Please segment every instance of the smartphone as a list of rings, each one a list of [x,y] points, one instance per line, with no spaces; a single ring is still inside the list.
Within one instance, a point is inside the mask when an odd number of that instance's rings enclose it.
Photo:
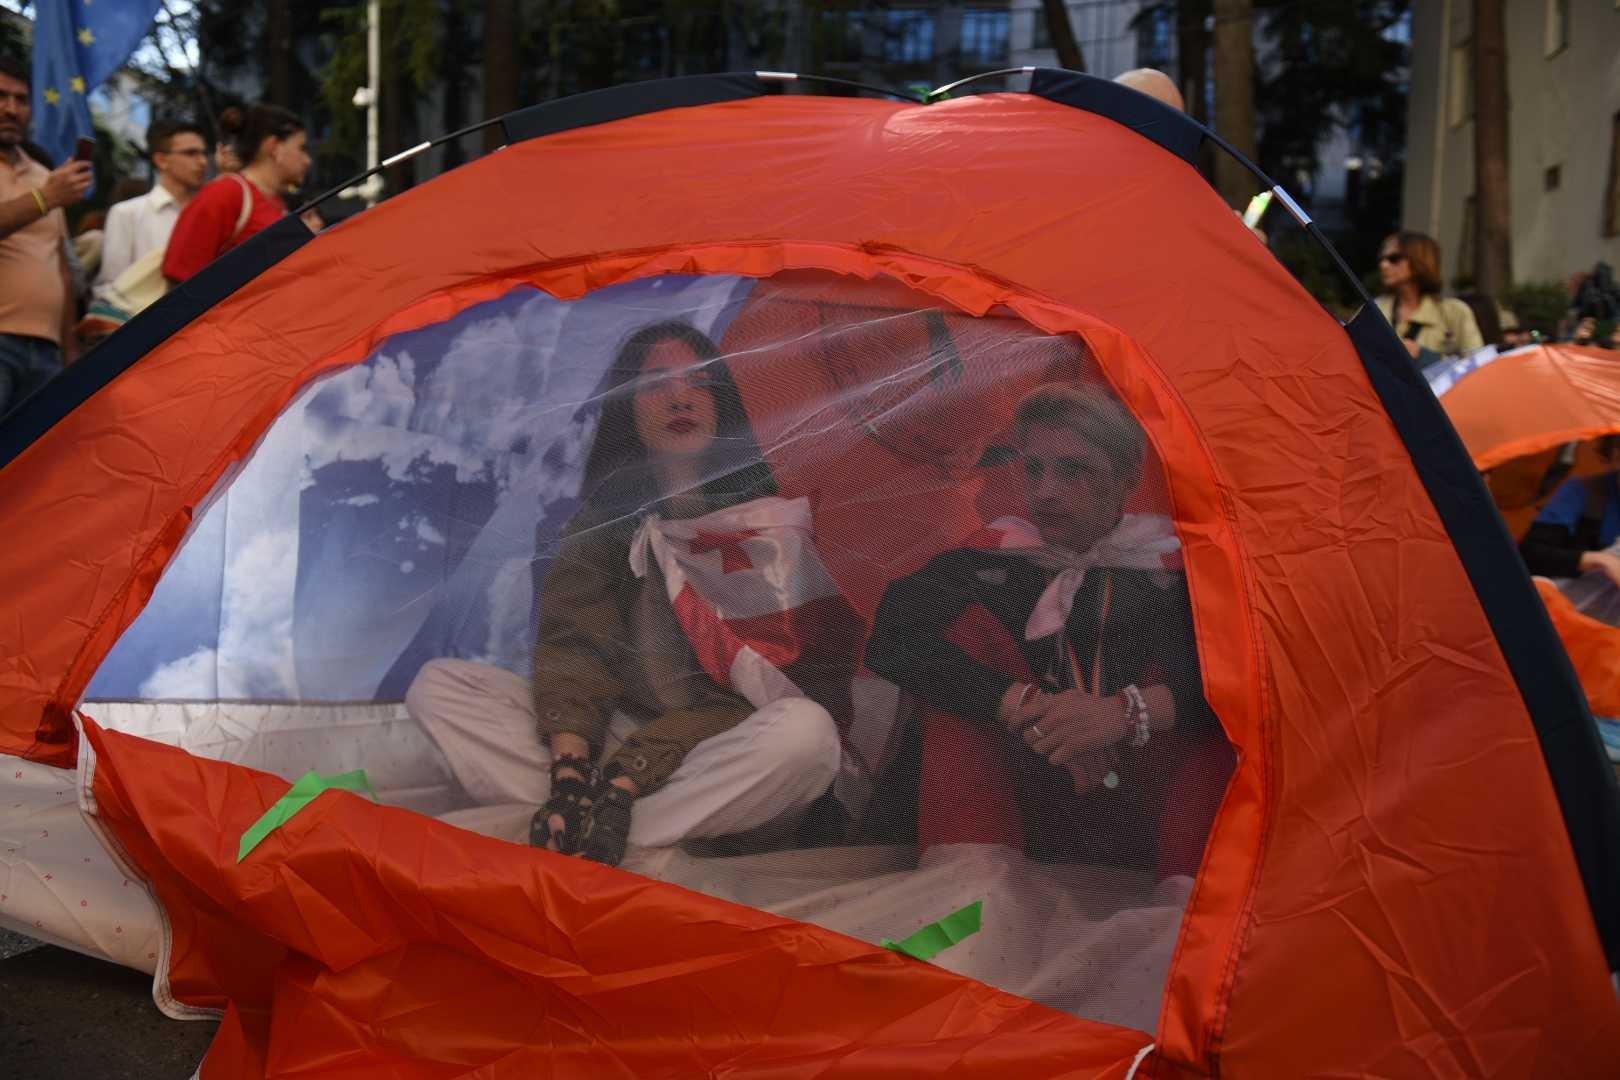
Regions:
[[[96,141],[92,138],[81,136],[77,141],[73,157],[76,161],[93,162],[96,148]]]

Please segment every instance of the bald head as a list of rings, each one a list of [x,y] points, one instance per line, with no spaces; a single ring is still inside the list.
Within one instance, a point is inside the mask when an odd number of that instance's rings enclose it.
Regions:
[[[1185,107],[1183,96],[1172,79],[1162,72],[1152,68],[1140,68],[1128,71],[1118,76],[1114,81],[1155,98],[1178,110],[1184,111]]]

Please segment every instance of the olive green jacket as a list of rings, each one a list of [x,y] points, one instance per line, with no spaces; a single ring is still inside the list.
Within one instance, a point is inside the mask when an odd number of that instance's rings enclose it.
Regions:
[[[542,738],[559,733],[579,734],[591,744],[593,758],[601,753],[613,713],[621,712],[644,722],[604,764],[636,782],[643,796],[662,786],[696,744],[736,726],[752,713],[754,707],[741,696],[716,684],[700,666],[669,602],[663,577],[653,565],[645,577],[636,578],[629,567],[629,532],[611,524],[574,533],[564,539],[539,594],[532,698]]]

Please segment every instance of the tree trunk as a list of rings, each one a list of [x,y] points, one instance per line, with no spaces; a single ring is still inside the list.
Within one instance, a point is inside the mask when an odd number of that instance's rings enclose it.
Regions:
[[[1254,91],[1253,0],[1215,0],[1213,8],[1215,19],[1214,44],[1216,131],[1252,161],[1256,156]],[[1244,206],[1258,187],[1258,181],[1228,153],[1218,153],[1216,160],[1217,189],[1231,206]]]
[[[1205,21],[1209,11],[1208,0],[1182,0],[1177,6],[1177,37],[1178,79],[1188,115],[1201,123],[1209,123],[1206,88],[1208,79],[1207,53],[1209,45],[1209,34]]]
[[[1507,87],[1504,0],[1473,0],[1475,188],[1476,195],[1474,289],[1494,297],[1511,283],[1511,216],[1508,163]]]
[[[1061,67],[1078,72],[1086,72],[1082,50],[1073,30],[1065,0],[1042,0],[1049,36]]]
[[[438,52],[441,67],[440,78],[443,97],[440,123],[442,132],[458,131],[466,125],[468,28],[468,13],[462,5],[451,3],[443,11],[442,38]],[[443,145],[442,170],[455,169],[465,162],[466,156],[462,139],[457,139]]]
[[[485,47],[483,116],[488,119],[513,111],[518,107],[519,81],[516,0],[486,0],[484,43]],[[485,128],[483,142],[486,151],[495,150],[505,139],[500,125]]]
[[[291,14],[288,0],[269,0],[266,11],[267,16],[265,38],[265,66],[267,78],[266,97],[268,102],[285,108],[291,106]]]
[[[1207,126],[1211,121],[1208,98],[1210,33],[1205,21],[1210,14],[1210,0],[1179,0],[1177,7],[1177,74],[1186,110],[1193,119]],[[1213,181],[1216,156],[1221,151],[1206,139],[1199,149],[1197,167],[1202,175]]]

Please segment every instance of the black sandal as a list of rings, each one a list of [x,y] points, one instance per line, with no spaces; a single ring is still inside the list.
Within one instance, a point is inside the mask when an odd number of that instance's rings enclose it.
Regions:
[[[597,776],[596,771],[587,759],[573,756],[555,758],[550,766],[551,796],[532,818],[529,835],[530,846],[546,848],[555,840],[557,850],[566,854],[576,853],[590,813]],[[549,822],[554,815],[563,819],[563,830],[554,833]],[[562,777],[563,771],[572,774]]]
[[[584,858],[616,867],[622,860],[626,852],[635,796],[625,789],[604,781],[594,791],[577,851]]]

